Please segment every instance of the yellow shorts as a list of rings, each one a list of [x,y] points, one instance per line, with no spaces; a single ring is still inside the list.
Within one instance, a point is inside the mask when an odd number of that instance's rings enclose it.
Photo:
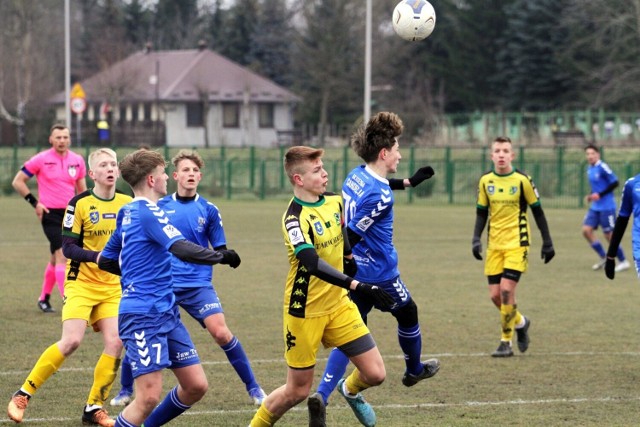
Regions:
[[[285,357],[288,367],[302,369],[310,368],[315,365],[320,342],[325,348],[341,346],[370,333],[356,306],[351,300],[331,314],[310,318],[300,318],[291,316],[285,310],[284,317],[284,325]]]
[[[501,274],[506,269],[518,271],[524,273],[528,267],[528,251],[529,247],[518,247],[518,248],[503,250],[488,249],[484,272],[486,276],[491,276]]]
[[[66,282],[64,293],[65,293],[62,312],[62,321],[69,319],[81,319],[86,320],[89,325],[92,325],[100,319],[118,316],[118,310],[122,292],[120,286],[110,286],[90,284],[75,281],[73,282]]]

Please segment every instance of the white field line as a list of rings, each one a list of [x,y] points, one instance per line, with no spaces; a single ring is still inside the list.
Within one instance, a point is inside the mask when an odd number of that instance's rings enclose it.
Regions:
[[[467,401],[455,403],[432,403],[373,405],[376,409],[419,409],[423,408],[476,407],[501,406],[538,405],[574,404],[640,402],[640,396],[623,398],[613,397],[592,397],[588,398],[578,397],[572,398],[525,400],[521,399],[500,401]],[[640,356],[640,352],[551,352],[547,353],[535,353],[535,356],[596,356],[601,355],[616,356],[629,356],[636,357]],[[235,414],[254,414],[257,408],[252,407],[247,409],[227,410],[190,410],[184,413],[183,416],[196,416]],[[67,417],[63,418],[30,418],[23,420],[23,424],[77,421],[77,417]],[[490,353],[441,353],[439,354],[430,354],[429,357],[480,357],[484,358],[489,357]],[[253,364],[264,364],[285,363],[281,357],[276,359],[255,359],[250,362]],[[0,376],[25,375],[29,372],[25,370],[17,371],[0,371]],[[61,368],[58,372],[69,371],[93,371],[94,367],[80,367],[76,368]],[[217,365],[228,364],[228,361],[203,361],[202,365]],[[351,410],[347,405],[332,404],[332,410]],[[291,409],[295,411],[307,411],[306,405],[299,405]],[[0,425],[14,425],[13,421],[6,419],[0,419]],[[383,359],[401,359],[403,355],[386,355]],[[318,358],[319,361],[326,361],[326,358]]]
[[[416,409],[429,408],[472,407],[495,406],[539,405],[607,403],[635,402],[640,401],[640,397],[617,398],[605,397],[600,398],[574,398],[552,399],[528,400],[488,401],[470,401],[458,403],[431,403],[407,404],[371,405],[377,409]],[[197,416],[218,415],[222,416],[230,414],[254,414],[258,408],[254,407],[245,409],[235,410],[189,410],[181,416]],[[32,418],[24,419],[22,423],[28,424],[77,421],[79,417],[52,418]],[[349,406],[337,404],[339,405],[331,405],[332,410],[350,410]],[[290,410],[292,411],[307,411],[306,405],[300,404]],[[16,425],[13,421],[6,419],[0,420],[0,425]]]
[[[568,357],[583,356],[599,356],[603,355],[612,356],[621,356],[640,357],[640,352],[599,352],[577,351],[575,352],[558,352],[536,353],[528,353],[527,357],[564,356]],[[490,353],[440,353],[438,354],[430,354],[422,356],[441,358],[473,358],[478,357],[485,358],[490,356]],[[260,364],[285,364],[283,357],[274,359],[250,359],[251,365]],[[85,367],[62,367],[57,372],[80,372],[89,371],[93,372],[95,366],[89,366]],[[0,377],[18,375],[25,375],[29,373],[29,370],[1,370]],[[208,366],[223,365],[227,365],[229,362],[225,360],[217,361],[201,361],[202,365]],[[387,360],[394,359],[404,359],[404,355],[383,355],[383,359]],[[318,361],[327,361],[327,357],[323,358],[318,358]]]

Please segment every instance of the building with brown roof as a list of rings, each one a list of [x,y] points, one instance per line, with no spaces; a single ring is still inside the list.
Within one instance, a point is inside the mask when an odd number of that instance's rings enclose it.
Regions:
[[[293,130],[293,109],[301,99],[292,92],[211,50],[202,48],[191,50],[155,51],[148,49],[134,54],[80,83],[86,95],[87,107],[81,118],[83,134],[87,135],[87,129],[95,131],[98,122],[107,120],[110,131],[110,143],[120,145],[160,145],[194,147],[209,147],[226,146],[230,147],[253,146],[265,147],[277,145],[279,134],[286,134]],[[55,105],[57,118],[64,121],[65,95],[62,91],[49,100]]]

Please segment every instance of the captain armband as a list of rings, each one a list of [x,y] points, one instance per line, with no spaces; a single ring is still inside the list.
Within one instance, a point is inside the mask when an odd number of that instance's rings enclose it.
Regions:
[[[35,208],[37,207],[38,201],[31,193],[28,193],[24,198],[27,202]]]

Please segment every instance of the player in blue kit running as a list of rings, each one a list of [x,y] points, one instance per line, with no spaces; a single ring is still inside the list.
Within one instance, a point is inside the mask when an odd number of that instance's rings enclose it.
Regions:
[[[375,307],[394,316],[398,324],[398,340],[405,357],[406,370],[402,379],[403,385],[410,387],[422,380],[437,374],[440,364],[436,358],[421,362],[422,335],[418,321],[418,309],[408,289],[400,277],[397,252],[393,244],[393,210],[394,198],[393,191],[417,186],[435,173],[429,165],[420,169],[409,179],[387,179],[388,175],[395,173],[401,157],[398,140],[403,130],[403,124],[399,116],[390,112],[380,112],[374,116],[352,136],[351,143],[356,153],[364,160],[365,164],[357,167],[348,174],[342,189],[345,208],[345,221],[355,263],[345,258],[345,273],[360,281],[373,284],[383,289],[393,297],[397,305],[391,311],[376,305],[368,298],[352,292],[351,296],[365,321],[369,312]],[[317,394],[312,395],[310,399],[322,398],[324,405],[344,374],[349,361],[339,349],[333,349],[331,353]]]
[[[640,175],[636,175],[625,182],[623,189],[620,207],[613,231],[609,247],[606,254],[605,273],[608,278],[613,280],[617,269],[615,263],[615,259],[618,252],[619,246],[629,221],[629,219],[633,214],[632,239],[632,248],[636,271],[640,278]]]
[[[265,395],[255,377],[248,358],[240,342],[227,327],[222,307],[216,291],[212,285],[212,268],[207,265],[192,264],[173,257],[172,266],[176,303],[207,329],[215,341],[223,350],[245,386],[251,400],[255,405],[260,405]],[[202,177],[203,160],[199,154],[190,150],[181,150],[172,160],[175,170],[172,175],[177,184],[177,192],[158,200],[158,206],[162,208],[174,226],[190,241],[204,247],[212,246],[216,250],[228,249],[220,212],[217,207],[196,192]],[[126,404],[133,392],[133,382],[128,359],[122,363],[122,373],[121,377],[122,389],[116,398],[112,399],[112,404]],[[145,425],[154,425],[153,420],[146,419]]]
[[[120,165],[121,175],[131,187],[135,196],[132,202],[122,207],[117,216],[116,229],[98,258],[99,268],[121,275],[122,296],[118,320],[119,334],[131,364],[136,387],[136,397],[117,417],[115,427],[139,427],[155,408],[155,419],[159,426],[178,416],[203,397],[209,387],[196,350],[187,330],[181,321],[173,290],[172,254],[187,262],[211,265],[221,263],[236,268],[241,262],[234,250],[211,250],[190,242],[173,226],[164,212],[156,203],[160,197],[166,195],[168,177],[165,171],[165,161],[161,154],[148,150],[137,150],[124,158]],[[171,368],[179,383],[158,406],[162,390],[162,372],[163,368]]]
[[[585,149],[585,154],[588,164],[587,173],[592,192],[585,199],[592,204],[584,218],[582,230],[585,237],[594,251],[599,255],[600,261],[593,265],[593,270],[600,270],[605,265],[605,251],[602,245],[593,232],[600,226],[607,241],[611,241],[611,236],[616,218],[616,203],[613,191],[619,186],[618,178],[608,165],[601,160],[598,147],[590,143]],[[630,265],[626,259],[622,248],[618,247],[617,256],[620,262],[616,267],[617,272],[629,269]]]

